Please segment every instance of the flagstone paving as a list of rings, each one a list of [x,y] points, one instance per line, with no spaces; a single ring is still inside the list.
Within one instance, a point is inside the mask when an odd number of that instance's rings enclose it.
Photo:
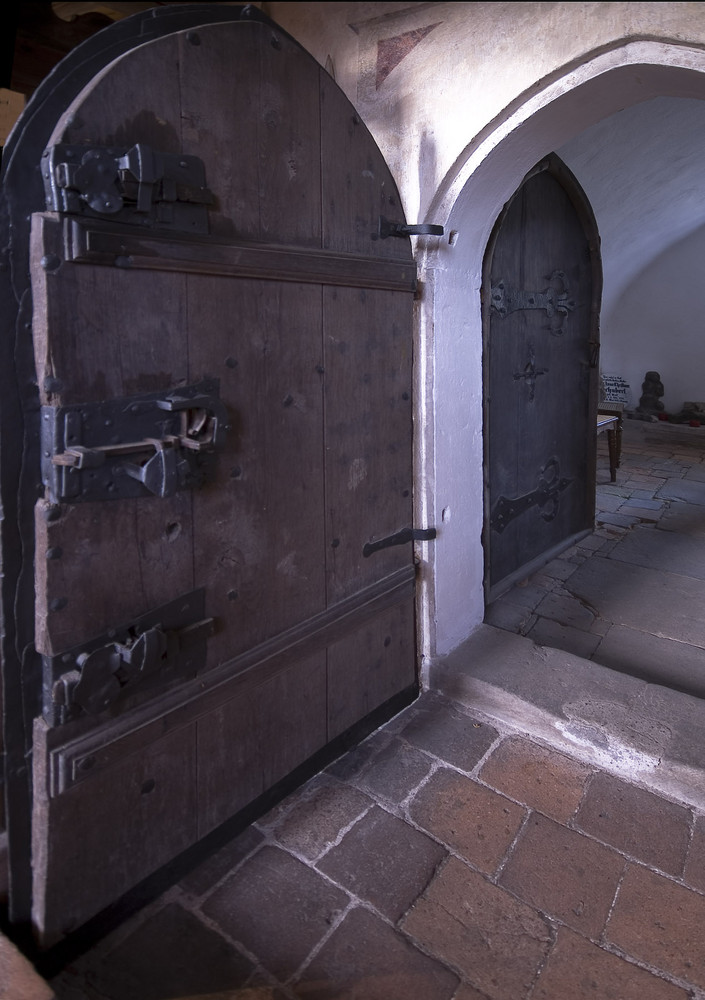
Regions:
[[[270,812],[245,833],[56,976],[50,984],[59,1000],[343,1000],[692,1000],[705,998],[705,815],[692,803],[670,799],[433,692],[426,695]]]
[[[611,484],[605,438],[599,435],[595,530],[522,584],[532,594],[531,613],[518,614],[523,586],[515,587],[487,608],[486,623],[530,637],[539,644],[564,650],[609,667],[699,696],[705,695],[705,510],[705,429],[628,419],[624,422],[621,464],[615,482]]]

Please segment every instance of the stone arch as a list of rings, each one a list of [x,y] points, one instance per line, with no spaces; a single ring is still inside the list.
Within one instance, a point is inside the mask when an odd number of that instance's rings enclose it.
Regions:
[[[447,235],[438,248],[424,250],[419,257],[424,291],[419,308],[418,392],[417,507],[418,522],[437,524],[440,535],[427,551],[427,570],[420,589],[421,650],[427,663],[457,647],[481,622],[484,614],[482,532],[483,494],[482,469],[482,334],[480,293],[483,257],[496,217],[525,174],[543,156],[617,110],[660,96],[705,98],[705,49],[661,40],[646,39],[616,42],[610,49],[591,52],[518,100],[466,147],[432,199],[426,219],[444,224]]]

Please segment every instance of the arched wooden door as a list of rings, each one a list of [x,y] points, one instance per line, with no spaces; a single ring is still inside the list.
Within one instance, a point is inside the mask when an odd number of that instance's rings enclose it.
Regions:
[[[12,527],[21,547],[7,556],[4,598],[9,811],[16,919],[25,917],[29,855],[23,852],[23,796],[31,789],[32,923],[44,945],[66,935],[142,879],[252,804],[323,749],[412,698],[416,690],[411,479],[411,317],[415,271],[408,238],[389,238],[387,221],[404,224],[395,184],[371,136],[331,77],[287,35],[250,8],[232,11],[199,5],[194,25],[146,40],[140,33],[57,114],[41,163],[46,202],[31,211],[30,288],[23,292],[17,343],[4,349],[35,375],[20,386],[3,372],[26,430],[14,444],[21,487]],[[11,223],[18,269],[24,249],[18,212]],[[34,611],[17,619],[17,635],[8,632],[15,606]],[[33,757],[32,786],[18,761]],[[6,197],[13,215],[13,173],[9,169]],[[27,705],[22,722],[8,707]],[[14,472],[2,480],[9,498]]]
[[[595,500],[595,455],[601,277],[599,238],[593,212],[575,177],[554,153],[534,167],[500,215],[486,253],[483,283],[485,496],[484,537],[486,599],[491,601],[514,583],[534,571],[593,527]]]

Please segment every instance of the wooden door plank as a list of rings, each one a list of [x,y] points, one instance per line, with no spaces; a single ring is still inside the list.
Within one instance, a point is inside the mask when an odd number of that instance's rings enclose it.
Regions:
[[[327,668],[328,676],[328,738],[332,739],[344,732],[394,695],[414,685],[416,676],[414,620],[414,605],[411,599],[377,615],[352,634],[331,645],[328,650]]]
[[[296,661],[263,683],[254,678],[243,689],[240,696],[198,721],[200,821],[199,835],[203,836],[288,774],[326,744],[326,650],[320,650]]]
[[[258,140],[260,227],[260,239],[264,241],[315,247],[321,247],[321,182],[319,80],[319,67],[303,51],[295,41],[281,32],[257,25],[264,38],[261,47],[261,84],[259,90]]]
[[[144,143],[161,152],[182,153],[179,118],[173,111],[179,107],[179,81],[176,73],[160,73],[158,86],[155,86],[154,69],[157,47],[164,65],[178,66],[179,56],[179,35],[174,35],[145,43],[142,58],[133,59],[134,49],[112,62],[96,75],[59,118],[48,146],[59,142],[94,146],[132,147],[135,143]],[[103,85],[103,78],[110,74],[110,86]]]
[[[325,606],[323,510],[323,450],[321,318],[320,289],[314,286],[190,277],[190,363],[192,376],[214,375],[221,379],[221,397],[229,411],[232,426],[212,484],[193,495],[197,586],[206,586],[208,613],[217,617],[221,628],[209,643],[209,668],[318,613]]]
[[[363,555],[364,544],[384,538],[412,525],[411,468],[411,342],[408,335],[412,302],[406,294],[347,289],[324,289],[326,504],[327,597],[329,605],[412,562],[412,543],[383,549],[366,559]]]
[[[206,181],[217,200],[209,212],[210,236],[258,240],[260,236],[260,211],[257,197],[260,167],[256,156],[259,128],[257,109],[261,72],[260,46],[256,43],[258,24],[219,24],[215,30],[188,31],[177,36],[178,55],[176,78],[181,91],[181,151],[200,157],[206,166]]]
[[[186,277],[176,274],[154,276],[124,273],[121,269],[60,263],[47,269],[38,263],[44,258],[62,261],[62,224],[52,217],[35,217],[32,238],[34,312],[33,331],[42,404],[88,403],[162,389],[169,392],[187,380]],[[40,500],[36,509],[36,647],[49,656],[88,640],[155,607],[193,589],[193,568],[190,494],[181,494],[162,500],[156,497],[59,505]],[[149,300],[162,303],[158,314],[143,307]]]
[[[382,258],[411,257],[409,241],[396,238],[378,239],[380,215],[394,222],[403,222],[404,218],[398,193],[385,162],[361,119],[330,75],[321,68],[321,161],[325,168],[322,175],[323,247],[338,251],[373,255]]]
[[[33,841],[32,848],[34,888],[33,918],[41,943],[46,947],[70,932],[196,840],[196,731],[194,726],[156,741],[141,754],[133,755],[53,799],[48,794],[46,768],[46,739],[49,731],[41,719],[35,724]]]
[[[217,176],[216,207],[210,214],[211,234],[320,247],[321,237],[318,83],[318,68],[293,40],[271,27],[253,21],[220,25],[217,31],[187,32],[180,35],[180,73],[184,151],[200,156],[207,165],[207,176]]]

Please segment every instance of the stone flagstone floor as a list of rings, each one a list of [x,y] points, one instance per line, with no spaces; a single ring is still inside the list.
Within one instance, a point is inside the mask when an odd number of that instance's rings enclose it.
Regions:
[[[670,800],[563,753],[505,725],[474,716],[470,710],[432,693],[425,696],[316,778],[59,975],[51,984],[60,1000],[284,1000],[288,998],[380,1000],[703,1000],[705,993],[705,818],[685,802]]]
[[[513,588],[487,608],[486,623],[530,637],[537,643],[571,652],[605,666],[705,698],[705,451],[705,429],[664,423],[625,420],[621,463],[615,484],[610,483],[605,434],[598,437],[598,460],[596,530],[522,584]]]

